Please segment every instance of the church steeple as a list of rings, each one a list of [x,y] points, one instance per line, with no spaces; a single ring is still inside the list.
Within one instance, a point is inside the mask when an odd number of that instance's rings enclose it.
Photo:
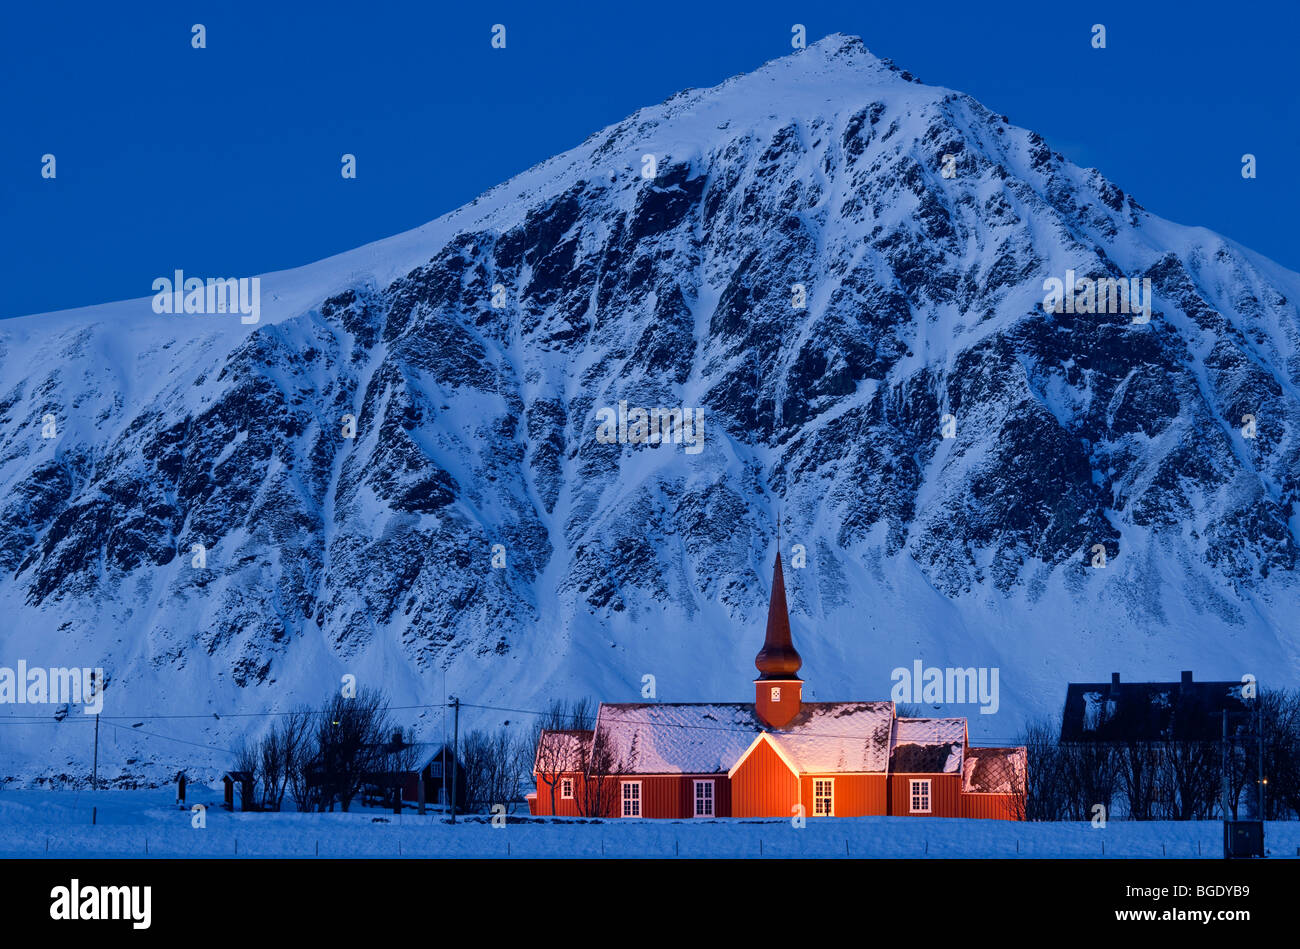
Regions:
[[[764,645],[755,658],[755,664],[762,679],[782,679],[797,678],[796,674],[802,664],[802,659],[793,645],[780,555],[778,550],[775,560]]]
[[[778,548],[775,560],[764,645],[755,657],[755,664],[760,676],[755,680],[756,692],[756,713],[771,727],[780,728],[789,722],[799,711],[801,700],[801,680],[796,675],[803,662],[793,644],[792,640],[778,538]]]

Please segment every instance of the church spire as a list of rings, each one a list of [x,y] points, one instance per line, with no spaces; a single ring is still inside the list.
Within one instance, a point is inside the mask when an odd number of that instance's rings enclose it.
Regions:
[[[774,569],[764,645],[755,658],[755,664],[760,674],[760,679],[797,679],[796,674],[802,664],[802,659],[794,647],[792,640],[778,539],[778,548],[774,564]]]
[[[802,708],[802,682],[797,676],[802,660],[792,641],[780,551],[778,514],[778,542],[773,574],[765,641],[754,661],[760,675],[755,680],[755,714],[766,727],[774,729],[786,728],[800,713]]]

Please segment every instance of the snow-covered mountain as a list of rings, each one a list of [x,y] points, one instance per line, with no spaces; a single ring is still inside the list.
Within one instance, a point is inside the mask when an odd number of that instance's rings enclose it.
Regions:
[[[887,699],[898,665],[999,667],[1000,712],[969,707],[972,739],[1012,740],[1026,715],[1059,709],[1068,679],[1258,676],[1268,684],[1297,682],[1300,277],[1214,233],[1157,219],[1095,169],[1082,169],[967,96],[921,82],[838,34],[709,90],[689,90],[634,115],[422,228],[304,268],[263,276],[258,325],[227,315],[157,315],[144,299],[0,323],[0,605],[8,618],[0,664],[103,666],[111,678],[104,713],[140,717],[101,736],[101,776],[151,778],[212,754],[143,733],[229,748],[255,718],[148,720],[159,713],[251,712],[317,701],[346,674],[388,689],[397,705],[441,702],[445,689],[468,702],[531,710],[555,695],[637,700],[649,674],[661,700],[746,700],[762,632],[779,509],[787,564],[792,618],[809,699]],[[83,722],[0,728],[0,774],[83,774],[91,743]],[[1076,276],[1150,279],[1152,316],[1044,312],[1044,280]],[[599,436],[601,408],[701,408],[704,447],[611,443]],[[428,733],[442,729],[441,711],[408,712]],[[467,725],[522,716],[466,710]]]

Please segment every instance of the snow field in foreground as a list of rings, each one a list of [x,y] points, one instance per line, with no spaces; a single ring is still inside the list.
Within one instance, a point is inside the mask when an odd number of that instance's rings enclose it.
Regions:
[[[219,808],[219,794],[192,787],[189,804],[206,804],[206,828],[192,828],[190,812],[176,809],[171,791],[0,791],[0,857],[191,857],[342,858],[346,857],[589,858],[845,858],[1223,858],[1221,822],[1111,822],[1102,830],[1085,822],[1050,824],[932,818],[891,817],[812,819],[801,829],[784,820],[638,821],[594,821],[515,818],[504,827],[495,827],[483,816],[463,817],[454,827],[440,816],[359,808],[350,813],[230,813]],[[1268,822],[1265,842],[1270,857],[1295,857],[1300,850],[1300,822]],[[90,825],[92,807],[96,809],[96,825]]]

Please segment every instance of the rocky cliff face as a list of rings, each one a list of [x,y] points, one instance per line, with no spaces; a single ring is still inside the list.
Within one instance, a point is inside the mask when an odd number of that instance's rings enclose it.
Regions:
[[[1094,169],[1083,170],[965,95],[927,86],[837,35],[708,91],[688,91],[636,114],[423,229],[307,269],[264,278],[268,318],[252,327],[225,316],[153,316],[147,300],[0,325],[0,589],[15,626],[1,661],[106,667],[112,704],[126,713],[273,708],[316,698],[348,671],[413,703],[441,701],[441,678],[463,695],[531,709],[552,693],[635,699],[648,672],[674,700],[744,698],[761,632],[775,512],[782,512],[796,638],[813,698],[888,698],[890,667],[906,663],[1001,666],[1004,698],[990,737],[1012,739],[1022,714],[1059,708],[1066,680],[1124,668],[1137,677],[1169,678],[1179,665],[1226,677],[1296,678],[1296,585],[1300,344],[1299,277],[1211,233],[1162,222]],[[597,415],[617,406],[701,411],[704,450],[600,439]],[[1043,311],[1045,279],[1149,280],[1151,316]],[[0,736],[15,754],[80,760],[85,749],[34,728]],[[178,749],[142,743],[124,774],[170,768]],[[227,741],[235,728],[209,723],[185,735]]]

